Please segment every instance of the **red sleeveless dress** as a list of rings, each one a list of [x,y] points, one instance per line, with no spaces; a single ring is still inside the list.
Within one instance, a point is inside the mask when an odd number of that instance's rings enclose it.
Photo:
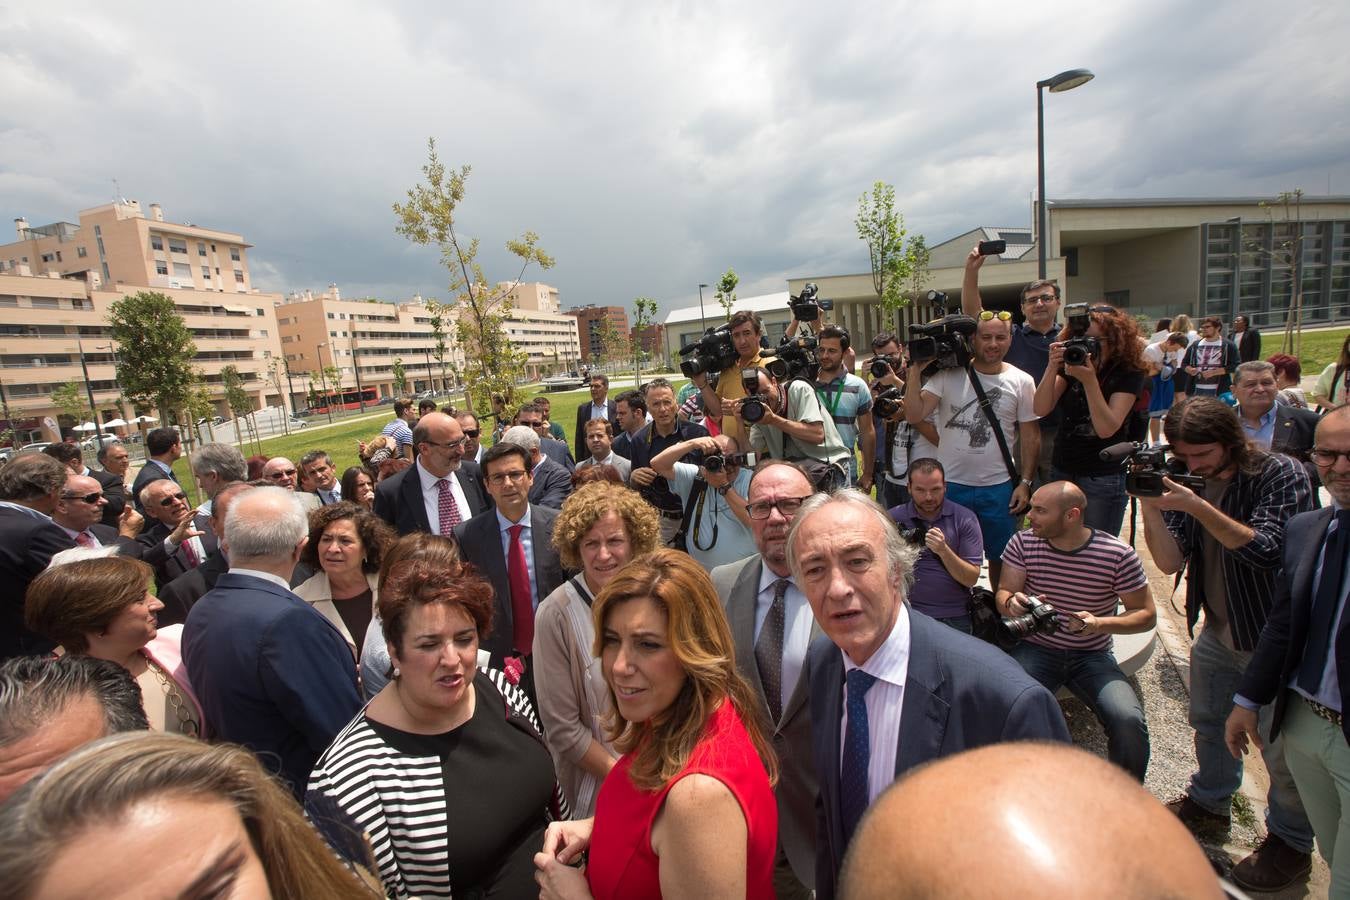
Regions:
[[[777,834],[777,807],[767,773],[732,702],[725,701],[714,713],[684,769],[659,791],[639,791],[628,777],[632,754],[621,756],[599,790],[586,874],[595,900],[629,900],[660,897],[659,860],[651,848],[651,827],[668,791],[680,778],[696,773],[714,777],[728,787],[738,801],[747,823],[747,898],[773,900],[773,872]]]

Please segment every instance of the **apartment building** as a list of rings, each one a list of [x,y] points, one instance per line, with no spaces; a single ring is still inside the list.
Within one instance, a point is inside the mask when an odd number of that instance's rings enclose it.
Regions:
[[[602,337],[605,331],[605,322],[608,321],[615,335],[625,335],[631,333],[626,310],[621,306],[597,306],[593,304],[568,309],[566,314],[576,318],[580,340],[581,359],[588,363],[605,356]]]

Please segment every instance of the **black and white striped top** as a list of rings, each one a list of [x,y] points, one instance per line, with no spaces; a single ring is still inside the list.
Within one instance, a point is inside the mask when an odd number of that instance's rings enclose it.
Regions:
[[[371,845],[384,888],[389,897],[451,898],[453,886],[475,881],[474,876],[452,872],[456,852],[463,852],[464,843],[507,846],[537,825],[569,815],[531,705],[523,691],[508,682],[500,670],[481,669],[473,685],[479,692],[479,705],[499,709],[507,723],[539,741],[540,756],[530,755],[525,765],[519,759],[465,760],[449,752],[438,755],[426,748],[426,743],[443,737],[410,736],[424,752],[409,752],[390,741],[387,727],[367,720],[364,711],[349,723],[320,757],[309,779],[309,806],[318,806],[316,794],[335,805],[361,829]],[[521,801],[469,774],[471,764],[494,770],[494,775],[510,783],[530,784],[525,797],[552,793],[546,808],[511,809]],[[474,860],[485,870],[496,870],[510,864],[507,858]],[[513,847],[510,854],[517,857],[536,851],[539,847]],[[459,798],[460,807],[451,810],[451,795]],[[491,705],[493,688],[501,705]]]

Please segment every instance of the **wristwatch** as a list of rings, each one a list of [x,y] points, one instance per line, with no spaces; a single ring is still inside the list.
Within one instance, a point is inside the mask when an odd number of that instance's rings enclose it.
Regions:
[[[1025,486],[1030,487],[1033,485],[1033,481],[1031,479],[1023,478],[1020,483]]]
[[[715,488],[719,495],[724,497],[731,488],[731,484],[727,484]]]

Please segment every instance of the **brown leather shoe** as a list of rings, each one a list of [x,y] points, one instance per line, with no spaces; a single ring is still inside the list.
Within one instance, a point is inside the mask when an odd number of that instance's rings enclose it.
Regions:
[[[1309,873],[1311,866],[1311,853],[1297,850],[1272,833],[1267,835],[1258,848],[1235,866],[1230,873],[1230,879],[1246,890],[1262,892],[1277,891],[1286,888]]]
[[[1210,812],[1196,803],[1186,794],[1166,804],[1167,808],[1180,819],[1185,826],[1196,836],[1216,837],[1227,835],[1231,827],[1231,817]]]

